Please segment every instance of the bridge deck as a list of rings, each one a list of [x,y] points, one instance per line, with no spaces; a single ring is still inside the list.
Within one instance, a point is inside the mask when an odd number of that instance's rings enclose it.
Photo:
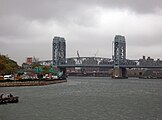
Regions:
[[[92,65],[88,64],[90,65],[76,64],[72,65],[64,64],[62,65],[58,65],[58,67],[66,68],[67,66],[67,68],[74,67],[94,67],[107,68],[114,68],[114,65]],[[121,65],[118,67],[125,68],[162,68],[162,65],[158,66],[151,66],[137,65]]]

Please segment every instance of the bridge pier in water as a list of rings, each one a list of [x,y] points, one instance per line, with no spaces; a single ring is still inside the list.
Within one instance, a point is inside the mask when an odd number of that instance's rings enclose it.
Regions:
[[[67,75],[66,77],[66,68],[61,68],[57,67],[59,68],[62,73],[63,71],[62,79],[66,79]]]
[[[113,73],[112,78],[119,79],[121,79],[128,78],[127,73],[127,69],[125,68],[118,67],[114,67],[113,69]]]
[[[114,63],[113,76],[111,77],[116,78],[127,78],[127,72],[126,68],[120,67],[120,66],[125,64],[126,60],[126,46],[125,37],[120,35],[116,35],[113,44],[114,42],[114,53],[113,57]]]
[[[66,68],[65,67],[61,68],[63,67],[59,67],[60,65],[65,64],[66,56],[66,43],[65,39],[61,37],[55,36],[53,40],[52,56],[53,66],[54,66],[58,67],[63,74],[62,75],[62,79],[65,79],[66,77]]]

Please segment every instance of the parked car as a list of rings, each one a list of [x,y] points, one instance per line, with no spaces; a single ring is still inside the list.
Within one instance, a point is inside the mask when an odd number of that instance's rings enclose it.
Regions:
[[[0,76],[0,80],[4,80],[4,76]]]
[[[12,75],[4,75],[4,80],[14,80],[14,76]]]

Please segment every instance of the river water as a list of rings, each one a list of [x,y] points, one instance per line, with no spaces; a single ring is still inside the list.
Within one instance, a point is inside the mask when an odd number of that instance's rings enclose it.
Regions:
[[[11,93],[20,97],[19,103],[8,104],[4,105],[0,105],[0,120],[162,120],[162,79],[134,79],[136,78],[128,79],[122,79],[100,78],[90,77],[86,78],[82,77],[69,77],[66,83],[55,84],[44,86],[17,87],[0,87],[0,93],[6,94]]]

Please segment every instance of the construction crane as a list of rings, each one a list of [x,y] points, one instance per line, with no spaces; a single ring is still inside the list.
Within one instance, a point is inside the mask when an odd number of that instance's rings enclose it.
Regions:
[[[78,62],[79,64],[83,64],[82,63],[79,52],[77,49]],[[82,75],[83,75],[85,70],[84,69],[80,67],[79,69],[80,69]]]
[[[94,56],[95,58],[98,52],[98,50],[97,50]]]
[[[78,58],[80,58],[79,51],[77,49],[77,54]]]
[[[79,51],[77,49],[77,53],[78,59],[79,64],[81,64],[81,61]]]

